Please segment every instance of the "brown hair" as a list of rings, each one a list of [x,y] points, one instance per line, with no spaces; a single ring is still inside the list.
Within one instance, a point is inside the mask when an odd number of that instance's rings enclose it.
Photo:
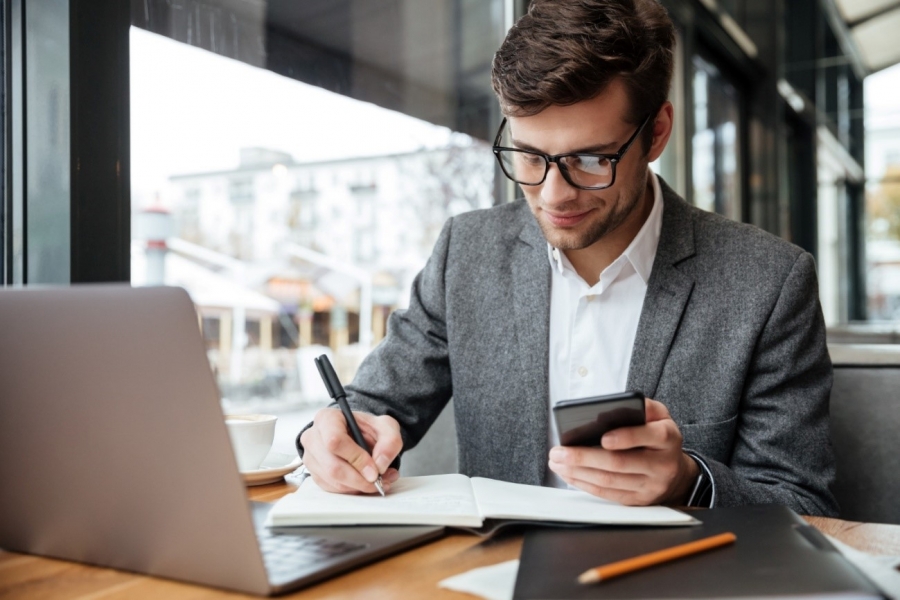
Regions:
[[[596,97],[616,78],[621,78],[626,87],[631,105],[627,119],[636,126],[650,113],[656,113],[667,99],[673,71],[674,26],[666,11],[657,0],[533,0],[528,11],[510,30],[494,58],[492,68],[492,85],[505,115],[517,117],[535,115],[551,105],[569,105]],[[652,124],[645,128],[643,139],[645,152],[652,141]]]

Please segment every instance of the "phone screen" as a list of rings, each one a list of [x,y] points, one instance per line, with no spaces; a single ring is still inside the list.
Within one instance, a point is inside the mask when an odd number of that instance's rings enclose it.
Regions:
[[[553,407],[560,444],[567,446],[600,446],[602,436],[607,432],[621,427],[641,425],[645,424],[645,405],[643,393],[635,392],[626,392],[617,394],[562,401]]]

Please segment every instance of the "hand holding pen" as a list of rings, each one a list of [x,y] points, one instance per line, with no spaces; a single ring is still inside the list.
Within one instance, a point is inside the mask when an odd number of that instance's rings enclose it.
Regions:
[[[397,421],[389,416],[378,416],[365,413],[352,413],[346,399],[346,395],[327,357],[323,355],[316,359],[316,364],[330,396],[339,404],[342,416],[332,408],[324,409],[317,413],[313,426],[303,433],[300,441],[304,449],[304,464],[319,485],[328,491],[344,493],[371,492],[373,484],[381,492],[399,477],[397,470],[388,467],[403,448]],[[374,454],[367,442],[367,438],[374,443]]]

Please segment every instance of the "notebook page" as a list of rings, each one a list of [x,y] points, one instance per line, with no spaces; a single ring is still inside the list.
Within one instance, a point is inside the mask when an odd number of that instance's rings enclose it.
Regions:
[[[393,484],[385,497],[378,495],[354,495],[330,493],[319,488],[311,478],[306,479],[299,489],[276,502],[269,515],[267,526],[297,526],[398,524],[407,525],[439,525],[469,527],[480,527],[482,523],[469,478],[463,475],[444,475],[401,478]]]
[[[525,485],[478,477],[470,479],[478,506],[484,518],[549,521],[600,524],[643,525],[688,525],[698,523],[694,518],[684,513],[663,506],[632,507],[601,499],[582,491]]]

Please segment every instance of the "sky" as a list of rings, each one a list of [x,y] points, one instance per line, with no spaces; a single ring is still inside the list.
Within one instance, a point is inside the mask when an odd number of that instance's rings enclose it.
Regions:
[[[288,152],[299,162],[398,153],[444,146],[450,142],[452,131],[428,122],[312,86],[132,26],[131,31],[131,120],[132,188],[136,202],[145,207],[171,175],[231,169],[238,166],[240,147],[261,147]]]

